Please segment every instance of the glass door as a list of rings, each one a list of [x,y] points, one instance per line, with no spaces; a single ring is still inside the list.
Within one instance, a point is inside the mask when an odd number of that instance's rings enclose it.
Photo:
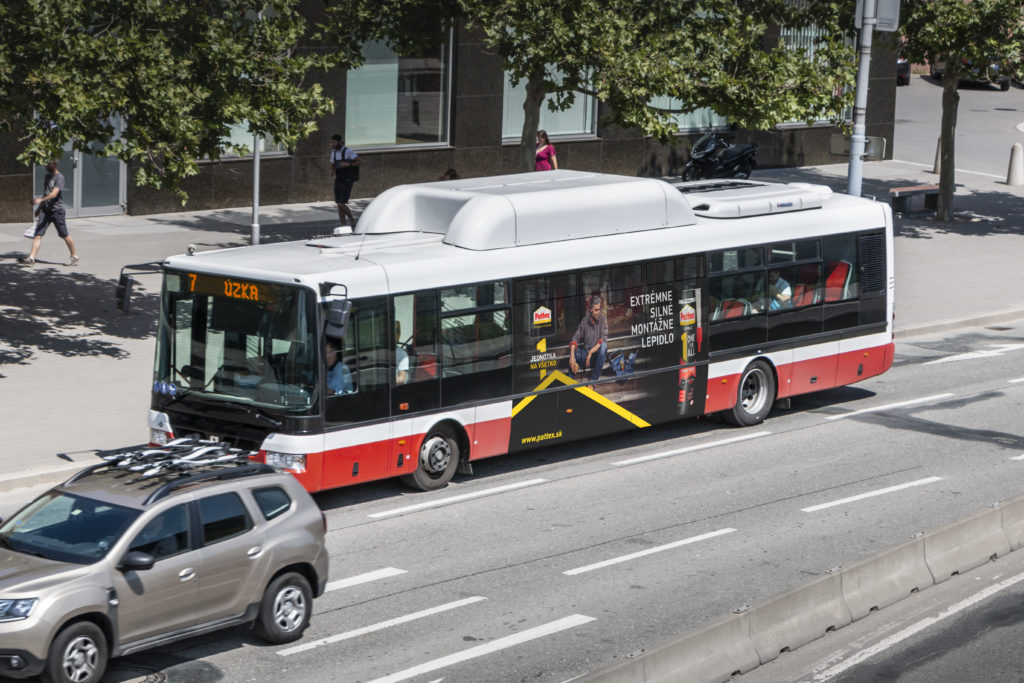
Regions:
[[[62,195],[67,217],[82,217],[118,214],[123,213],[125,200],[125,164],[116,158],[99,156],[93,153],[73,150],[71,143],[67,143],[59,162],[59,169],[65,178],[65,188]],[[38,165],[34,170],[34,196],[41,196],[46,171],[44,167]],[[103,150],[103,145],[93,143],[89,148],[93,152]],[[118,122],[116,129],[119,134],[121,128]]]

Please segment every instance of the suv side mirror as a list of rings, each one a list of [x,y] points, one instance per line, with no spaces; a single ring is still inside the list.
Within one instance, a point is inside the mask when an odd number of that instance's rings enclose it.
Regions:
[[[123,572],[149,570],[154,566],[155,560],[152,555],[139,551],[131,551],[125,555],[121,562],[116,568]]]

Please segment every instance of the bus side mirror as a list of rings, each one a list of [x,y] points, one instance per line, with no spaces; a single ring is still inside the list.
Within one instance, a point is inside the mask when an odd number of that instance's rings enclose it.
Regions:
[[[123,272],[120,276],[115,295],[117,309],[126,313],[130,311],[130,302],[132,291],[136,281],[133,277]]]
[[[325,332],[326,336],[343,339],[351,309],[351,302],[346,299],[330,301]]]

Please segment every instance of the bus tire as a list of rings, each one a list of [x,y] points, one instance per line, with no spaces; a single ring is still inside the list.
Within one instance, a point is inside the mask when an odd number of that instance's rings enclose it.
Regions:
[[[776,390],[775,376],[770,366],[762,360],[755,360],[746,367],[742,374],[737,390],[737,398],[736,403],[732,410],[724,414],[727,420],[736,426],[749,426],[760,424],[768,415],[774,402]]]
[[[461,456],[458,440],[450,427],[439,425],[432,428],[422,442],[417,459],[416,468],[413,473],[402,477],[403,483],[416,490],[427,491],[435,490],[445,487],[455,474]]]

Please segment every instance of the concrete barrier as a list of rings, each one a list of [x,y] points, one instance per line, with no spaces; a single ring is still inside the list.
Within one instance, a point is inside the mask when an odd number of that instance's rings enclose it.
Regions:
[[[951,524],[924,535],[925,559],[936,583],[941,583],[955,574],[970,570],[987,562],[994,556],[1001,556],[1010,552],[1010,544],[1003,530],[1003,509],[994,508],[973,516],[963,521]]]
[[[1001,505],[1000,509],[1002,513],[1002,527],[1005,534],[1010,545],[1011,551],[1024,547],[1024,497],[1019,497]]]
[[[747,671],[777,658],[782,650],[793,650],[865,616],[874,607],[881,609],[907,596],[915,588],[921,590],[1017,549],[1024,548],[1024,495],[993,508],[933,531],[764,602],[739,615],[733,615],[697,631],[674,638],[637,657],[583,677],[579,681],[607,683],[717,683],[728,680],[735,671]]]
[[[880,553],[841,570],[842,592],[852,620],[857,621],[876,609],[881,609],[906,597],[916,590],[922,590],[935,584],[934,580],[925,560],[924,540],[923,536]]]
[[[850,613],[843,599],[840,573],[831,573],[770,600],[758,604],[749,611],[750,629],[750,638],[762,664],[775,660],[783,650],[792,650],[823,636],[827,631],[841,628],[851,623]]]
[[[638,657],[618,663],[602,671],[589,674],[575,680],[581,683],[674,683],[681,681],[698,681],[706,683],[722,683],[730,679],[736,672],[745,673],[757,667],[760,662],[749,636],[749,622],[747,613],[740,613],[720,620],[708,626],[661,644]]]

